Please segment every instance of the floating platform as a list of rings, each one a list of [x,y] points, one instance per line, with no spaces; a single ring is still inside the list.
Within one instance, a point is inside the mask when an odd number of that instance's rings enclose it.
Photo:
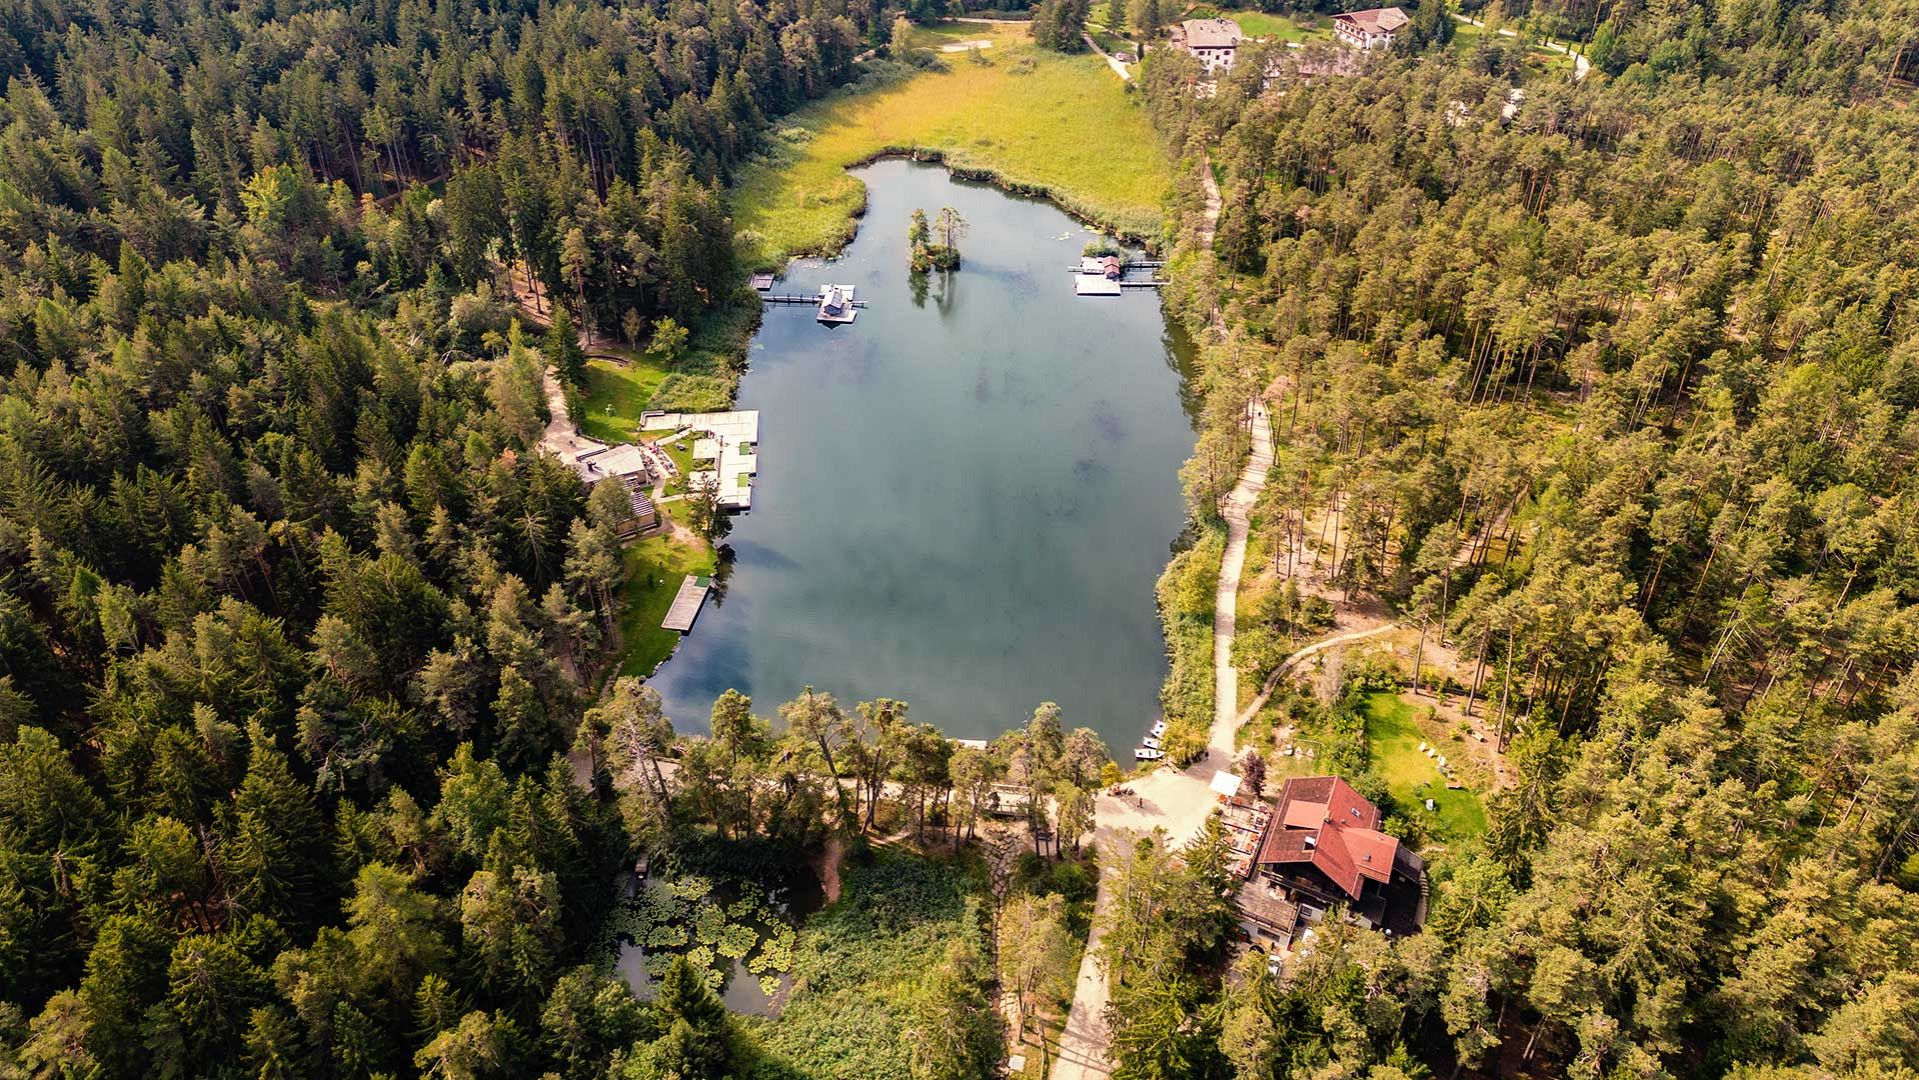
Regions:
[[[841,324],[854,322],[857,315],[857,307],[854,299],[855,287],[851,285],[828,285],[823,288],[819,296],[816,318],[822,323]]]
[[[1121,294],[1123,282],[1095,274],[1076,274],[1074,278],[1076,296],[1116,296]]]
[[[686,575],[660,626],[665,629],[686,633],[690,631],[711,588],[711,579],[704,576]]]
[[[770,273],[756,273],[749,276],[749,284],[754,290],[763,292],[770,290],[774,282],[774,275]]]

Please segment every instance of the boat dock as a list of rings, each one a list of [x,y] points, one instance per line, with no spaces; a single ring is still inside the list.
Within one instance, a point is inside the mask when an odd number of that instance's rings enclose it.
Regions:
[[[854,299],[855,285],[827,285],[817,294],[785,294],[766,292],[761,294],[762,302],[771,304],[804,305],[817,307],[817,320],[827,323],[841,324],[854,322],[857,314],[857,309],[867,307],[867,302]]]
[[[662,628],[685,633],[690,631],[711,589],[711,579],[704,576],[687,575],[680,586],[661,624]]]
[[[1128,279],[1128,274],[1135,269],[1146,270],[1150,274],[1165,264],[1160,260],[1148,260],[1125,263],[1117,255],[1083,256],[1079,263],[1068,267],[1074,278],[1076,296],[1117,296],[1126,288],[1158,288],[1168,283],[1153,276],[1146,280]]]

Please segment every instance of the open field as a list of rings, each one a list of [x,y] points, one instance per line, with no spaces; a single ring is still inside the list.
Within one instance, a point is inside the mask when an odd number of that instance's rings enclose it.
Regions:
[[[1469,789],[1448,790],[1433,761],[1417,750],[1419,742],[1426,739],[1415,722],[1415,707],[1394,691],[1376,691],[1365,696],[1363,707],[1372,768],[1386,780],[1389,790],[1406,815],[1428,822],[1432,838],[1453,844],[1483,833],[1488,824],[1478,796]],[[1429,815],[1423,808],[1423,799],[1435,799],[1437,810]],[[1447,752],[1444,744],[1437,744],[1441,753]]]
[[[622,588],[625,607],[620,621],[624,656],[619,674],[645,677],[672,654],[682,637],[678,632],[664,629],[659,625],[686,574],[712,575],[716,563],[714,551],[702,542],[680,542],[665,532],[632,543],[623,553],[625,579]]]
[[[943,71],[924,72],[882,89],[835,94],[781,122],[770,157],[744,169],[734,190],[734,218],[743,257],[751,264],[777,268],[786,256],[832,252],[846,241],[865,199],[863,186],[844,169],[890,149],[936,151],[953,167],[991,171],[1009,184],[1042,189],[1071,211],[1139,236],[1156,236],[1161,226],[1161,199],[1171,184],[1171,171],[1141,103],[1096,55],[1059,55],[1034,48],[1024,25],[992,26],[965,23],[963,38],[991,38],[995,46],[978,54],[947,54]]]
[[[1253,37],[1299,43],[1334,41],[1330,21],[1323,16],[1307,13],[1295,15],[1275,15],[1254,11],[1225,11],[1223,15],[1238,24],[1244,33]]]
[[[598,359],[588,363],[578,425],[583,434],[604,442],[632,441],[638,429],[642,412],[667,374],[664,368],[641,359],[624,368]]]

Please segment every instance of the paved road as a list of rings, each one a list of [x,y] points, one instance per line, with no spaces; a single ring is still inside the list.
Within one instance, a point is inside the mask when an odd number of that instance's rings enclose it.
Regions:
[[[1100,851],[1101,879],[1095,902],[1095,918],[1076,984],[1075,995],[1059,1043],[1059,1054],[1051,1071],[1052,1080],[1106,1080],[1113,1067],[1107,1056],[1111,1035],[1104,1018],[1109,999],[1108,983],[1096,960],[1102,918],[1112,891],[1108,886],[1124,849],[1156,828],[1166,829],[1170,845],[1180,847],[1197,835],[1215,803],[1210,788],[1211,776],[1225,760],[1211,754],[1183,771],[1161,769],[1127,785],[1135,794],[1125,799],[1102,793],[1096,799],[1095,843]]]
[[[1104,51],[1090,34],[1083,32],[1082,37],[1086,44],[1106,61],[1109,66],[1123,81],[1130,82],[1132,78],[1132,74],[1125,64],[1112,55]]]

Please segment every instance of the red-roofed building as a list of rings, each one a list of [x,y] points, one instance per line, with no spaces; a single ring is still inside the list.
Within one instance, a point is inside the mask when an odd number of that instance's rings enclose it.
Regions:
[[[1335,15],[1332,20],[1335,34],[1338,39],[1363,50],[1391,46],[1401,30],[1411,22],[1410,18],[1399,7],[1385,7]]]
[[[1280,792],[1256,854],[1247,867],[1248,882],[1240,890],[1239,909],[1248,932],[1287,946],[1301,925],[1319,921],[1329,909],[1342,908],[1348,918],[1363,925],[1402,934],[1416,930],[1423,918],[1424,861],[1382,830],[1380,811],[1338,776],[1289,778]],[[1288,918],[1274,922],[1273,912],[1287,913]]]

